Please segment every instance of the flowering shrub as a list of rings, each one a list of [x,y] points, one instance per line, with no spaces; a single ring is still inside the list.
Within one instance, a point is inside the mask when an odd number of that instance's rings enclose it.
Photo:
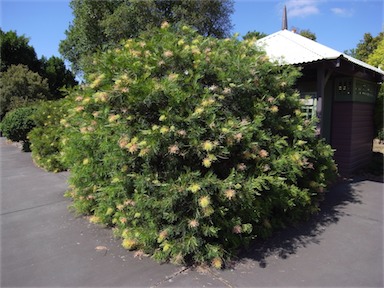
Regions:
[[[28,134],[35,126],[35,124],[31,117],[35,111],[35,107],[31,106],[26,106],[28,107],[23,107],[17,108],[7,113],[1,123],[1,131],[3,136],[12,141],[16,141],[17,142],[21,141],[23,144],[22,150],[26,152],[30,152],[30,143],[28,138]]]
[[[73,103],[68,99],[63,99],[56,101],[44,101],[39,103],[37,110],[32,117],[36,125],[36,127],[30,132],[28,136],[31,143],[32,157],[35,163],[39,166],[49,171],[57,172],[65,170],[68,168],[63,162],[61,158],[61,138],[65,128],[60,122],[66,114],[70,104]]]
[[[67,134],[62,140],[66,161],[71,167],[71,189],[68,193],[74,200],[73,205],[79,212],[91,215],[91,221],[112,226],[126,248],[151,253],[156,260],[177,263],[208,263],[217,268],[222,267],[227,259],[254,238],[268,236],[274,228],[301,220],[316,211],[329,178],[335,171],[331,148],[315,137],[314,124],[305,121],[301,114],[298,94],[291,88],[299,74],[294,67],[281,67],[270,63],[264,53],[257,50],[251,41],[240,42],[234,38],[223,40],[202,37],[186,26],[174,33],[165,22],[161,29],[143,35],[136,40],[127,40],[120,48],[95,56],[93,73],[86,76],[88,84],[72,95],[76,103],[65,120]]]

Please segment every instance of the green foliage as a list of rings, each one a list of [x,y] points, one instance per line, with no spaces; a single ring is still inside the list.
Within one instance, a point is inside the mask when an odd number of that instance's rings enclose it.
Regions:
[[[246,40],[252,40],[250,39],[257,40],[263,38],[267,36],[268,35],[262,32],[254,31],[249,31],[244,37],[243,35],[243,39]]]
[[[174,33],[167,23],[163,23],[162,29],[141,35],[138,39],[124,41],[122,48],[99,54],[94,60],[92,73],[85,76],[88,84],[71,95],[76,103],[65,118],[66,132],[62,140],[65,161],[71,168],[71,189],[68,193],[74,200],[73,205],[79,212],[92,215],[91,221],[114,226],[116,235],[122,238],[122,245],[128,249],[141,249],[160,261],[171,261],[175,263],[206,262],[217,268],[222,267],[225,260],[254,238],[268,236],[273,229],[304,219],[317,210],[325,188],[335,171],[331,148],[315,136],[315,126],[301,115],[299,96],[291,87],[300,73],[292,66],[282,67],[269,62],[265,54],[257,49],[252,41],[239,41],[234,38],[222,40],[204,37],[185,26]]]
[[[304,37],[305,37],[314,41],[318,40],[317,39],[316,34],[312,32],[308,29],[302,29],[304,30],[299,30],[297,33]]]
[[[42,78],[38,73],[30,71],[27,66],[19,64],[21,65],[13,65],[8,68],[7,71],[0,73],[0,119],[2,119],[8,111],[23,106],[27,105],[37,100],[50,98],[50,94],[47,80]]]
[[[345,52],[347,53],[347,54],[352,56],[353,57],[362,61],[367,62],[367,61],[369,57],[377,48],[380,42],[383,38],[384,36],[384,32],[380,32],[376,37],[374,37],[369,33],[365,33],[362,40],[358,43],[356,48]]]
[[[296,27],[293,27],[292,30],[296,33],[311,40],[316,41],[317,39],[316,34],[311,31],[308,29],[300,29]]]
[[[250,31],[242,38],[245,40],[257,40],[265,37],[269,35],[262,32],[254,31]],[[316,37],[315,33],[311,32],[309,29],[305,29],[301,30],[297,28],[293,28],[294,31],[300,35],[310,39],[314,41],[316,41]]]
[[[54,56],[51,56],[48,60],[42,57],[41,62],[41,70],[40,74],[46,79],[48,83],[51,96],[49,100],[53,100],[63,98],[64,96],[63,88],[69,88],[73,87],[78,84],[73,74],[66,68],[64,63],[62,59]]]
[[[4,118],[1,123],[1,131],[3,136],[12,141],[17,141],[15,142],[23,141],[23,151],[29,151],[29,141],[27,136],[30,131],[34,128],[35,124],[31,117],[35,111],[35,107],[29,106],[31,107],[24,107],[18,108],[8,113]]]
[[[367,59],[367,63],[375,67],[380,67],[378,68],[384,69],[384,38],[382,38],[378,43],[376,49],[369,55]]]
[[[61,140],[65,128],[60,122],[64,123],[62,119],[66,116],[68,110],[72,102],[68,99],[65,98],[57,101],[44,101],[40,102],[35,113],[32,117],[35,123],[36,127],[29,133],[28,137],[31,144],[32,158],[37,165],[49,171],[57,172],[67,170],[68,167],[64,164],[61,158]]]
[[[47,60],[44,56],[40,59],[37,58],[36,53],[33,47],[29,45],[29,39],[24,36],[18,36],[15,31],[3,32],[0,28],[1,67],[1,72],[5,72],[13,65],[17,65],[21,64],[27,66],[29,70],[38,73],[41,77],[46,78],[48,83],[50,92],[49,99],[58,99],[63,97],[63,92],[61,92],[61,88],[67,88],[75,86],[77,83],[75,80],[74,75],[66,68],[63,60],[53,56]]]
[[[35,51],[33,47],[29,45],[29,39],[24,36],[18,36],[15,31],[11,31],[5,32],[0,29],[1,68],[0,71],[3,72],[7,70],[11,65],[15,65],[22,64],[28,66],[30,70],[35,72],[39,72],[40,67],[40,63],[38,59]]]
[[[100,49],[111,48],[119,44],[121,40],[136,37],[142,32],[158,26],[165,20],[171,23],[185,23],[194,27],[198,30],[200,34],[207,36],[223,37],[227,36],[231,28],[230,14],[233,12],[233,0],[227,0],[193,1],[188,0],[166,1],[149,0],[145,1],[129,0],[100,1],[88,0],[72,0],[70,4],[74,15],[74,21],[66,32],[66,39],[60,43],[60,52],[65,58],[71,62],[74,70],[86,70],[90,55]]]

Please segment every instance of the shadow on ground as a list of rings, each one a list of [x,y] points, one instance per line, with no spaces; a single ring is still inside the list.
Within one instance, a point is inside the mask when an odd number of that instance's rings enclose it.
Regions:
[[[329,225],[337,223],[342,217],[348,214],[343,210],[348,204],[355,203],[361,204],[358,194],[351,186],[357,181],[348,181],[344,180],[334,185],[326,195],[324,200],[320,206],[320,212],[312,217],[308,222],[301,223],[295,227],[290,227],[274,233],[271,238],[264,240],[258,240],[251,244],[249,249],[240,253],[240,263],[246,262],[249,259],[257,261],[262,269],[268,266],[267,258],[273,255],[285,259],[292,255],[296,254],[298,249],[313,243],[320,244],[320,236]],[[361,181],[362,179],[357,180]]]

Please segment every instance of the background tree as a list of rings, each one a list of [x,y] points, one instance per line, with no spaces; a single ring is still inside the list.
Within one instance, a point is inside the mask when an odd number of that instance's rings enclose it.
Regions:
[[[376,134],[376,137],[380,139],[380,140],[384,140],[384,134],[383,121],[384,115],[383,111],[384,101],[384,85],[381,84],[378,95],[374,113],[374,122]],[[382,37],[373,53],[370,54],[367,59],[367,63],[374,66],[379,68],[384,69],[384,37]]]
[[[292,27],[292,31],[293,31],[298,34],[302,36],[312,40],[315,41],[317,40],[316,34],[311,31],[308,29],[300,29],[296,27]]]
[[[312,40],[315,41],[317,40],[317,38],[315,34],[316,33],[311,32],[309,29],[305,29],[303,30],[299,30],[298,34],[299,33],[302,36]]]
[[[35,51],[33,47],[29,45],[29,39],[24,36],[18,36],[15,31],[11,31],[5,32],[0,29],[0,39],[1,61],[1,72],[6,71],[11,65],[15,65],[22,64],[28,66],[29,69],[35,72],[39,72],[40,68],[40,63],[38,59]]]
[[[73,22],[65,32],[66,34],[66,39],[60,42],[59,50],[63,57],[71,62],[74,71],[78,71],[81,65],[81,61],[88,53],[93,52],[97,49],[102,47],[103,43],[108,42],[101,26],[101,22],[106,16],[111,14],[122,2],[121,0],[112,1],[72,0],[70,4],[74,18]]]
[[[305,29],[301,30],[295,27],[291,29],[294,31],[298,34],[314,41],[316,41],[317,37],[316,37],[315,33],[311,32],[309,29]],[[243,35],[243,40],[247,40],[252,38],[259,39],[260,39],[269,35],[267,34],[262,32],[256,31],[249,31],[244,37]]]
[[[267,36],[267,34],[262,32],[256,31],[248,31],[244,37],[243,35],[243,38],[244,40],[253,39],[253,38],[257,40]]]
[[[24,36],[18,36],[15,31],[3,32],[0,28],[1,64],[1,72],[5,72],[12,65],[17,65],[21,64],[26,66],[30,70],[37,73],[42,77],[47,79],[50,91],[50,99],[55,99],[62,98],[64,94],[59,90],[63,87],[72,87],[77,84],[77,82],[72,72],[66,68],[64,61],[61,58],[53,56],[47,60],[44,56],[38,60],[34,47],[29,44],[29,39]]]
[[[62,98],[64,95],[60,88],[68,88],[77,85],[77,81],[76,81],[72,72],[67,69],[62,59],[58,57],[52,56],[48,60],[44,57],[41,58],[41,76],[47,79],[51,96],[48,100],[52,100]]]
[[[10,66],[6,71],[0,73],[0,119],[2,119],[7,112],[15,108],[27,105],[40,99],[43,100],[51,97],[47,80],[42,78],[38,73],[29,70],[27,66],[19,64]]]
[[[202,1],[180,0],[176,1],[172,0],[150,0],[146,1],[128,0],[104,1],[82,0],[72,0],[70,4],[75,18],[66,33],[67,38],[60,43],[60,52],[66,59],[70,61],[74,70],[78,72],[83,69],[89,61],[89,56],[98,50],[112,47],[116,45],[123,39],[137,37],[140,32],[159,26],[165,20],[172,24],[179,23],[187,24],[193,27],[201,34],[205,36],[212,36],[220,38],[228,36],[229,32],[232,27],[230,19],[230,15],[233,11],[233,0],[220,0]]]
[[[384,37],[384,32],[380,32],[376,37],[374,37],[369,33],[365,33],[362,40],[358,43],[356,48],[345,51],[345,53],[353,57],[362,61],[366,62],[369,56],[370,55],[376,50],[380,42]]]
[[[384,37],[382,37],[382,38],[378,43],[376,48],[367,58],[367,63],[371,65],[382,69],[383,71],[384,67]]]

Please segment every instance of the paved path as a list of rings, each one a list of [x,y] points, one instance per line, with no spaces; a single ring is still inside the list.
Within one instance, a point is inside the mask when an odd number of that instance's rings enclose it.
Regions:
[[[13,145],[5,142],[4,138],[0,138],[1,154],[1,287],[32,287],[223,287],[383,287],[383,183],[369,181],[349,182],[340,183],[332,189],[322,207],[322,212],[311,221],[296,228],[290,228],[275,234],[272,238],[267,241],[257,243],[236,262],[233,267],[222,271],[185,268],[168,264],[161,265],[149,258],[135,258],[135,253],[123,249],[118,241],[114,239],[110,230],[91,224],[82,217],[78,217],[67,209],[71,201],[62,197],[66,189],[67,173],[48,173],[34,166],[30,154],[21,152]]]

